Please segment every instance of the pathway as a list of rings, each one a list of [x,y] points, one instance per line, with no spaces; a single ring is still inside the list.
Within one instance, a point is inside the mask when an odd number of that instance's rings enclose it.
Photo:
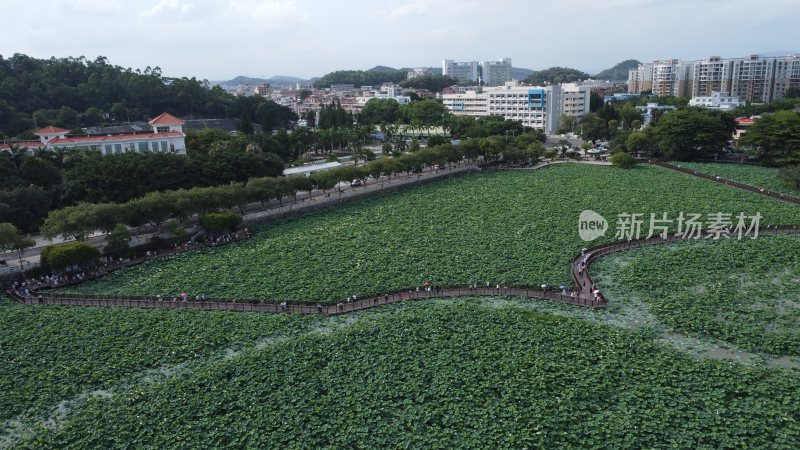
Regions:
[[[468,296],[513,296],[554,300],[564,303],[592,308],[607,307],[607,301],[602,293],[595,285],[588,271],[590,264],[599,257],[614,252],[651,245],[656,245],[683,240],[680,236],[672,235],[610,244],[584,251],[575,256],[571,265],[571,273],[576,290],[566,293],[548,291],[543,287],[516,287],[474,288],[452,287],[419,292],[416,288],[357,301],[323,306],[312,301],[296,304],[268,300],[194,301],[160,301],[150,297],[125,297],[73,294],[56,294],[43,289],[78,283],[103,276],[116,269],[142,263],[144,259],[135,260],[121,264],[82,280],[77,280],[57,286],[45,285],[34,286],[32,295],[24,296],[8,291],[9,295],[22,303],[35,304],[86,306],[107,306],[153,308],[189,308],[211,310],[267,312],[289,312],[332,315],[361,310],[390,303],[423,298]],[[779,194],[686,169],[667,163],[654,162],[653,164],[737,187],[793,203],[800,200]],[[800,233],[800,226],[788,226],[761,230],[761,232]],[[546,167],[550,164],[537,164],[534,169]]]

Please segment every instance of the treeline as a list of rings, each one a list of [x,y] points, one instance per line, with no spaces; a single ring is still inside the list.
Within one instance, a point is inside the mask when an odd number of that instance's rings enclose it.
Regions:
[[[550,68],[535,72],[527,77],[523,82],[535,85],[567,83],[588,79],[592,77],[589,74],[575,69],[562,67],[552,67]]]
[[[210,87],[207,81],[194,78],[165,78],[158,67],[140,70],[111,65],[105,57],[98,57],[92,61],[83,57],[38,59],[21,54],[15,54],[7,60],[0,55],[0,139],[13,137],[38,127],[53,125],[69,129],[127,122],[146,121],[165,111],[180,117],[205,117],[209,118],[230,117],[244,118],[267,129],[276,128],[296,118],[291,110],[259,97],[234,97],[218,86]]]
[[[446,75],[426,75],[409,79],[400,82],[400,86],[405,88],[424,89],[436,93],[442,92],[444,88],[458,84],[458,80]]]
[[[45,235],[50,237],[58,235],[83,240],[96,230],[109,233],[120,223],[136,228],[147,224],[157,229],[169,221],[184,222],[195,214],[205,214],[211,211],[238,208],[241,213],[246,212],[248,204],[276,200],[282,203],[284,199],[295,196],[300,192],[311,192],[317,188],[325,191],[333,189],[341,182],[416,173],[428,166],[453,164],[466,160],[474,161],[481,157],[486,161],[494,161],[502,158],[508,162],[528,162],[544,154],[543,146],[534,133],[526,133],[509,140],[497,136],[465,141],[458,145],[445,144],[420,150],[393,158],[385,157],[373,160],[359,166],[346,166],[305,176],[251,178],[245,183],[233,183],[225,185],[149,193],[139,198],[123,203],[82,203],[50,212],[42,228]]]
[[[379,71],[343,70],[329,73],[318,79],[314,83],[314,87],[319,89],[324,88],[328,88],[333,84],[351,84],[357,87],[362,86],[376,86],[388,82],[398,83],[406,79],[406,72],[398,71],[388,72],[390,71]]]
[[[215,185],[257,177],[281,175],[284,166],[283,161],[274,154],[262,151],[260,145],[243,136],[230,137],[228,133],[200,132],[187,139],[190,150],[188,157],[166,153],[133,153],[102,155],[97,151],[79,148],[71,149],[39,150],[31,155],[23,149],[15,149],[11,152],[0,152],[0,222],[10,222],[25,233],[35,232],[42,223],[49,210],[81,202],[124,202],[152,191],[157,191]],[[273,136],[265,136],[260,141],[272,146]],[[203,140],[216,134],[216,139]]]
[[[591,141],[608,140],[612,152],[621,151],[632,153],[646,152],[658,157],[683,161],[714,158],[733,150],[731,143],[735,126],[735,118],[758,111],[762,116],[748,130],[738,142],[738,151],[757,156],[761,164],[783,166],[800,163],[800,114],[791,110],[800,104],[798,99],[782,100],[764,105],[745,106],[731,111],[717,111],[712,109],[687,106],[688,99],[669,97],[648,101],[674,106],[675,110],[654,110],[649,127],[643,127],[642,111],[635,107],[648,99],[605,103],[602,108],[580,119],[562,116],[561,131],[579,131],[584,139]]]

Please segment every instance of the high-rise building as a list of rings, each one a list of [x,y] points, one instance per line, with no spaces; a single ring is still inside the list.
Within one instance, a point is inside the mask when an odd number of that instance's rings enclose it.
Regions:
[[[715,92],[730,92],[732,79],[733,61],[729,59],[724,59],[717,56],[713,56],[708,58],[694,63],[691,80],[691,92],[693,97],[706,97],[711,96]]]
[[[659,96],[684,96],[688,95],[689,89],[689,81],[693,66],[693,62],[683,62],[676,59],[671,60],[655,61],[652,66],[652,93]]]
[[[758,103],[765,103],[769,102],[773,99],[771,86],[774,81],[775,58],[765,58],[758,55],[751,55],[741,59],[737,59],[733,61],[733,77],[730,91],[731,95],[737,96],[749,102]]]
[[[784,98],[786,90],[793,88],[800,88],[800,55],[791,55],[783,57],[764,57],[757,55],[752,55],[742,58],[724,58],[713,56],[703,60],[692,61],[667,60],[640,64],[638,68],[629,70],[628,93],[638,93],[649,91],[657,95],[666,95],[700,97],[711,96],[713,92],[727,92],[747,103],[765,103]]]
[[[513,79],[511,58],[505,57],[497,61],[485,61],[481,63],[481,81],[487,86],[498,86],[503,85]]]
[[[640,93],[646,91],[652,91],[653,75],[653,63],[644,63],[635,68],[629,70],[628,85],[628,93]]]
[[[478,67],[479,65],[477,61],[463,62],[457,62],[453,60],[444,59],[442,67],[442,75],[449,76],[459,81],[473,82],[477,83],[479,78],[478,73]]]

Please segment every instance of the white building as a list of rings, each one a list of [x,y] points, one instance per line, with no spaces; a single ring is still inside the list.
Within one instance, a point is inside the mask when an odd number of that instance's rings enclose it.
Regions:
[[[714,92],[709,96],[703,96],[693,97],[690,101],[688,105],[723,110],[730,110],[744,104],[737,96],[731,96],[727,93]]]
[[[149,122],[153,131],[141,133],[132,133],[112,135],[67,137],[68,130],[54,127],[45,127],[33,133],[40,137],[40,142],[48,149],[81,147],[97,150],[106,155],[132,152],[145,153],[172,153],[186,155],[185,140],[185,135],[182,130],[184,121],[167,113],[163,113]]]
[[[449,76],[459,81],[477,82],[479,78],[478,73],[478,67],[479,65],[477,61],[463,62],[456,62],[453,60],[444,59],[442,67],[442,75]]]
[[[284,176],[299,175],[303,175],[308,177],[317,172],[320,172],[340,167],[343,165],[338,162],[334,161],[334,162],[311,164],[284,169],[283,174]]]
[[[442,96],[444,106],[454,115],[468,115],[480,117],[495,115],[521,122],[524,126],[543,130],[547,133],[552,134],[558,129],[561,112],[561,87],[557,85],[543,87],[521,86],[515,82],[508,82],[503,86],[491,88],[484,88],[482,92],[468,91],[462,94],[446,94]],[[589,101],[587,89],[586,100],[587,105]]]
[[[496,61],[485,61],[481,63],[481,78],[484,84],[488,86],[501,86],[513,79],[511,58],[506,57]]]
[[[653,111],[657,110],[668,111],[676,109],[676,106],[666,105],[661,105],[657,103],[647,103],[647,106],[637,106],[637,110],[638,109],[643,112],[642,114],[643,122],[643,126],[648,126],[651,124],[653,116]]]
[[[589,114],[590,110],[591,87],[583,85],[579,83],[566,83],[561,85],[561,115],[565,115],[579,117]]]

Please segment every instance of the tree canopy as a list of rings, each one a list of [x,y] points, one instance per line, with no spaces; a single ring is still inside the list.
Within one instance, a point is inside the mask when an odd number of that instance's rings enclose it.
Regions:
[[[567,83],[592,78],[589,74],[575,69],[560,67],[552,67],[550,68],[535,72],[529,76],[524,81],[527,83],[535,85]]]
[[[342,70],[329,73],[318,79],[314,83],[314,88],[328,88],[333,84],[352,84],[355,86],[374,86],[383,84],[385,82],[391,82],[398,83],[406,79],[406,73],[399,71],[390,72],[388,71],[380,71]]]
[[[768,164],[783,165],[800,163],[800,114],[790,111],[781,111],[771,114],[765,114],[753,123],[739,141],[739,146],[752,149],[762,163]]]
[[[731,138],[734,123],[727,116],[698,108],[687,108],[669,112],[664,115],[653,129],[653,135],[660,150],[665,157],[682,161],[688,161],[700,158],[707,158],[716,153],[721,152]]]
[[[400,82],[400,86],[405,88],[424,89],[432,92],[439,93],[445,88],[457,84],[458,80],[446,75],[427,75],[409,79]]]

